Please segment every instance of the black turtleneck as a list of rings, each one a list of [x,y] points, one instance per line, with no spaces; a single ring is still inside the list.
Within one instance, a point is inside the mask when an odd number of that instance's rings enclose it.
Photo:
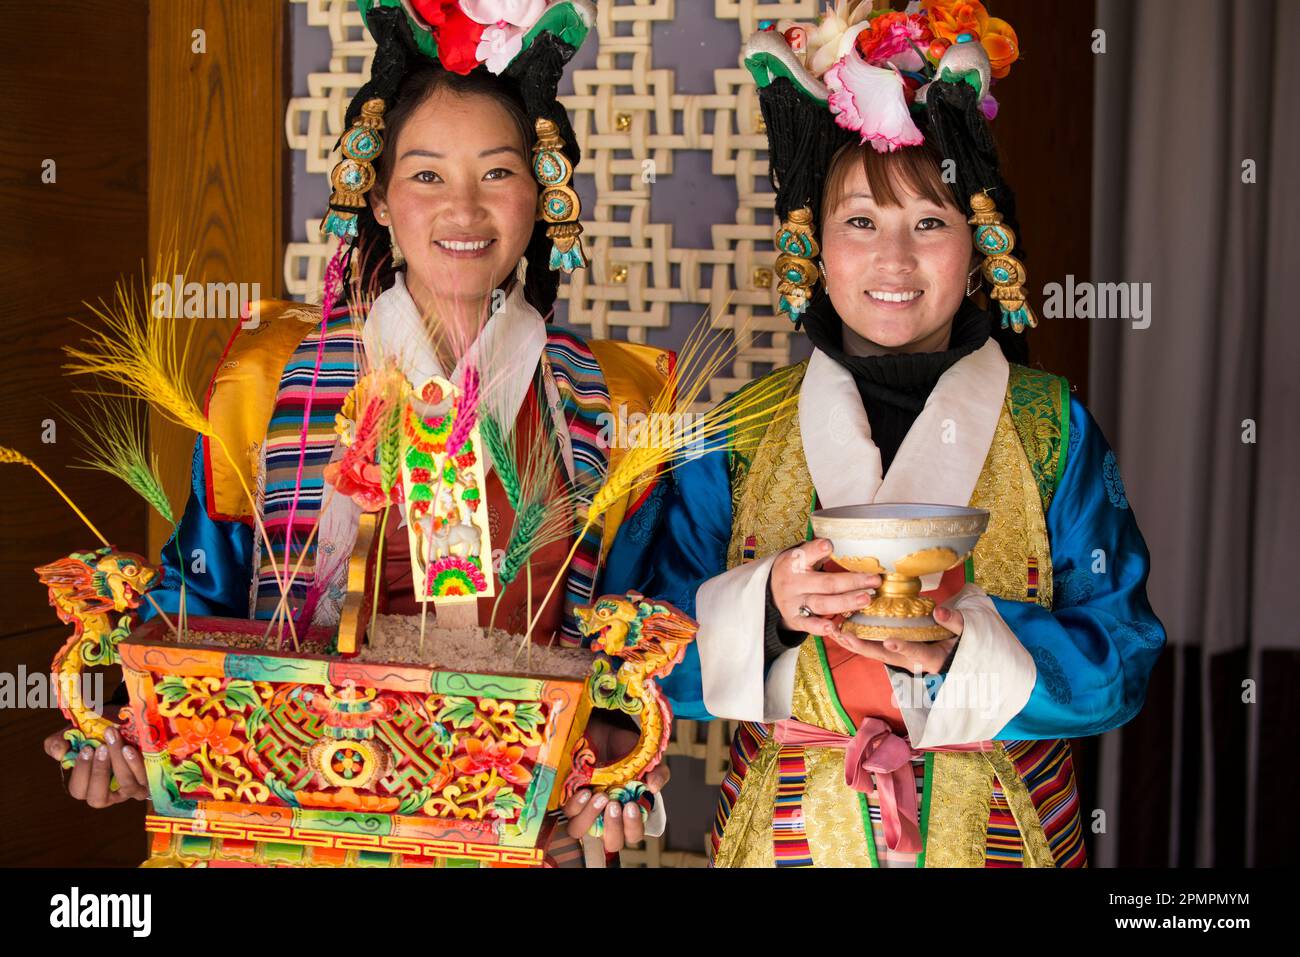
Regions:
[[[843,344],[843,325],[828,296],[821,292],[812,302],[802,321],[813,344],[852,374],[869,419],[873,440],[880,450],[883,469],[888,469],[910,427],[921,410],[938,380],[954,363],[982,346],[991,335],[993,318],[967,298],[954,318],[948,348],[943,351],[928,353],[901,353],[871,356],[854,356],[845,352]]]

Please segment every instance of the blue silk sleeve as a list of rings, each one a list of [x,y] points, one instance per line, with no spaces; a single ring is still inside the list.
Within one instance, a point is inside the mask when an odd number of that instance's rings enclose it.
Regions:
[[[731,534],[732,510],[727,453],[718,448],[689,459],[660,479],[640,509],[620,528],[607,560],[604,591],[615,593],[634,590],[671,604],[694,617],[696,589],[706,580],[726,571],[727,551]],[[690,644],[683,661],[659,684],[678,718],[709,721],[713,716],[704,708],[699,653],[695,643]]]
[[[161,563],[164,570],[163,582],[151,592],[160,606],[170,615],[178,611],[183,570],[186,587],[186,606],[188,615],[241,618],[247,618],[252,556],[252,529],[240,522],[213,521],[208,514],[201,438],[196,442],[192,465],[191,491],[179,527],[163,548]],[[140,618],[145,621],[156,613],[149,603],[141,606]]]
[[[1036,603],[993,599],[995,607],[1037,664],[1037,678],[1027,705],[995,737],[1008,740],[1080,737],[1103,733],[1127,723],[1143,705],[1148,678],[1166,640],[1165,630],[1151,609],[1145,590],[1151,559],[1124,491],[1113,451],[1083,405],[1071,397],[1066,468],[1046,515],[1055,595],[1051,612]]]

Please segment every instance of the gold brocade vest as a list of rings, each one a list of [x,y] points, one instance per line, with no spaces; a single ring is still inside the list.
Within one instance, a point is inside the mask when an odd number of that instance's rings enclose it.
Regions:
[[[1068,395],[1064,379],[1015,365],[1010,370],[1007,398],[969,505],[989,510],[991,522],[972,554],[974,581],[990,595],[1052,607],[1052,575],[1045,512],[1062,470],[1068,426]],[[1034,802],[1013,758],[1027,742],[996,742],[994,752],[931,752],[926,755],[921,824],[923,849],[917,860],[921,866],[985,866],[994,785],[1000,785],[999,807],[1008,808],[1020,833],[1020,861],[1026,866],[1054,866],[1056,862]],[[803,448],[797,414],[775,420],[764,433],[732,448],[733,525],[727,567],[773,554],[807,539],[815,491]],[[799,850],[802,866],[875,866],[877,862],[866,798],[845,784],[844,750],[828,748],[800,749],[802,785],[801,828],[808,844]],[[721,835],[715,835],[715,866],[768,867],[781,863],[773,838],[782,750],[763,725],[740,728],[757,751],[742,773],[739,793],[723,797]],[[792,706],[792,717],[847,736],[856,731],[836,692],[821,638],[809,637],[799,651]],[[1075,789],[1067,742],[1032,742],[1051,745],[1070,773],[1060,776],[1060,786]],[[786,396],[800,390],[806,363],[771,373],[786,378]],[[1072,838],[1054,843],[1067,845],[1070,861],[1082,858],[1082,842]]]

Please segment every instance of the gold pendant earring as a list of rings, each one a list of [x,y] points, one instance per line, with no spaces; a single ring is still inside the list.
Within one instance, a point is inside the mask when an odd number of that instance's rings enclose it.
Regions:
[[[569,273],[588,265],[581,239],[583,228],[580,222],[581,204],[579,197],[570,184],[573,174],[573,168],[563,150],[564,142],[555,123],[546,119],[537,119],[535,126],[537,142],[533,150],[533,172],[541,188],[538,201],[538,219],[550,223],[546,235],[553,241],[549,268]]]
[[[330,178],[332,190],[329,202],[329,213],[321,224],[321,236],[335,235],[346,241],[357,239],[356,215],[366,204],[365,195],[375,183],[374,160],[383,152],[383,116],[386,107],[383,99],[375,98],[363,104],[360,115],[341,141],[342,158],[333,168]]]
[[[390,236],[392,257],[394,268],[402,268],[405,264],[405,259],[396,238],[395,231],[392,225],[389,225],[388,230]]]

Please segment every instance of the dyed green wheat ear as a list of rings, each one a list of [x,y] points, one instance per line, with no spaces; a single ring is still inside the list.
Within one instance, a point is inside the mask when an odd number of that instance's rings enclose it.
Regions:
[[[81,416],[68,416],[79,436],[82,449],[86,454],[79,467],[101,471],[118,478],[139,494],[170,526],[176,524],[173,508],[159,477],[156,454],[147,454],[145,409],[140,403],[127,399],[114,401],[99,395],[88,395]]]

